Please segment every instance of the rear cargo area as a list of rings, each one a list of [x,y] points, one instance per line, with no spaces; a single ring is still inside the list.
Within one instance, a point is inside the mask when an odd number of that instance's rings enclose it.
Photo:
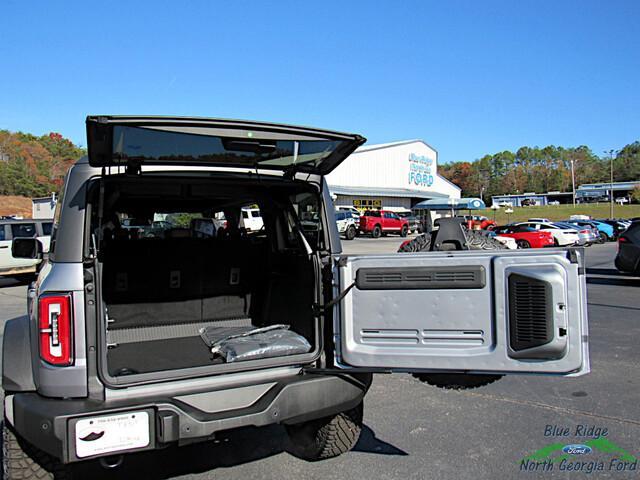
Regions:
[[[309,343],[307,355],[312,355],[317,345],[317,325],[311,309],[318,289],[313,259],[304,243],[318,247],[318,226],[296,229],[300,224],[299,212],[305,218],[319,218],[313,210],[319,205],[316,194],[300,191],[300,186],[283,181],[273,184],[193,179],[138,178],[114,177],[106,181],[93,213],[93,230],[101,237],[98,241],[98,262],[101,278],[104,371],[114,378],[140,374],[174,371],[197,367],[222,367],[230,361],[222,355],[216,355],[202,337],[204,329],[210,338],[280,324]],[[241,208],[247,205],[258,206],[263,215],[264,225],[259,231],[249,232],[240,227]],[[260,359],[245,362],[247,368],[257,367]],[[226,219],[216,218],[214,212],[226,212]],[[160,226],[157,220],[159,214],[167,216]],[[307,230],[304,241],[299,237]]]

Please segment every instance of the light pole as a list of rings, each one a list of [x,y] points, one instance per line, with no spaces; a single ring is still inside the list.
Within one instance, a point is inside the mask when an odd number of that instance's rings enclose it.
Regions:
[[[618,152],[612,149],[607,151],[604,151],[604,153],[609,155],[610,163],[610,192],[609,190],[610,198],[610,219],[614,218],[614,206],[613,183],[613,155]]]
[[[575,181],[574,158],[570,160],[571,165],[571,169],[572,187],[572,191],[573,207],[575,210],[576,202]]]

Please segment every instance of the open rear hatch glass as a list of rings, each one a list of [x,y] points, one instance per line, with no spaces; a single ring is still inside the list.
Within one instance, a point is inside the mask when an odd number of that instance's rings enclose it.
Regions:
[[[309,128],[257,122],[194,118],[109,116],[88,116],[87,129],[89,164],[97,167],[126,165],[130,166],[153,165],[199,165],[229,167],[245,167],[253,169],[272,169],[286,171],[297,171],[324,175],[330,172],[367,139],[357,135]]]

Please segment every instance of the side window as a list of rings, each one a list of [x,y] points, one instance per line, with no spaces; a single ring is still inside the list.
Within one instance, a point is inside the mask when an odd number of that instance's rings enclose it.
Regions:
[[[311,248],[316,250],[325,248],[324,231],[319,200],[318,195],[311,193],[301,193],[290,197],[291,204],[298,217],[304,235]],[[340,213],[337,211],[336,216]]]
[[[43,233],[43,235],[47,236],[51,235],[53,226],[54,225],[50,222],[45,222],[41,224]]]
[[[246,218],[245,219],[249,218],[249,212],[245,210],[242,210],[242,218]]]
[[[65,192],[67,183],[71,170],[69,170],[60,189],[59,194],[57,198],[54,214],[51,236],[49,251],[49,258],[53,260],[55,257],[55,248],[57,235],[57,231],[59,227],[60,220],[62,208],[64,201]]]
[[[254,218],[261,218],[261,214],[259,210],[254,210],[252,211],[251,212],[251,216]]]
[[[0,225],[0,241],[2,241],[6,240],[5,231],[5,225]]]
[[[336,221],[344,220],[345,218],[345,213],[341,212],[336,212],[335,217]]]
[[[35,223],[19,223],[17,224],[11,224],[12,238],[23,237],[36,237],[36,228]]]

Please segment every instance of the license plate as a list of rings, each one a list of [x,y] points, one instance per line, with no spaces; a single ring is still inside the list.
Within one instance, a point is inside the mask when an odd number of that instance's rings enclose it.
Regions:
[[[75,436],[76,456],[80,458],[101,454],[145,447],[149,445],[149,413],[144,411],[87,418],[78,420],[75,426]]]

